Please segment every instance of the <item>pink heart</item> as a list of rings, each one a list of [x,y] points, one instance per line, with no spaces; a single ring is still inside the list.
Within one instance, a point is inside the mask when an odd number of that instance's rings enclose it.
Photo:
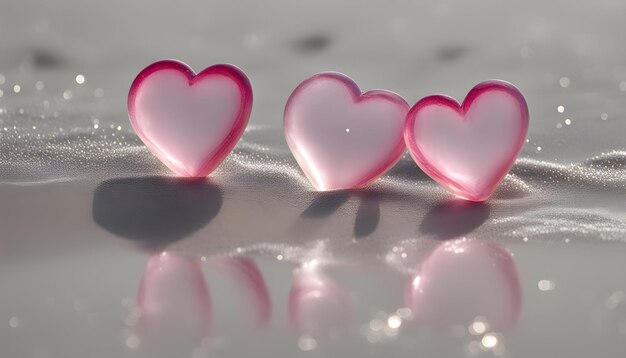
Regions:
[[[513,165],[524,144],[528,128],[529,115],[526,101],[518,89],[509,83],[497,80],[481,82],[470,91],[461,106],[452,98],[441,95],[428,96],[417,102],[408,113],[404,131],[405,140],[412,156],[422,170],[436,181],[460,197],[473,201],[484,201],[491,195]]]
[[[408,105],[402,98],[393,92],[382,90],[369,91],[362,94],[356,83],[343,74],[329,72],[317,74],[303,81],[292,93],[286,105],[284,116],[284,129],[287,142],[296,160],[314,187],[321,191],[345,189],[364,186],[379,177],[399,160],[405,148],[402,131],[404,119],[408,110]]]
[[[252,91],[250,83],[244,73],[233,65],[221,64],[208,67],[197,75],[184,63],[172,60],[164,60],[152,64],[139,73],[131,86],[128,98],[128,110],[131,123],[136,133],[151,151],[166,165],[172,170],[182,176],[193,177],[205,177],[217,167],[231,151],[243,133],[248,121],[252,105]]]

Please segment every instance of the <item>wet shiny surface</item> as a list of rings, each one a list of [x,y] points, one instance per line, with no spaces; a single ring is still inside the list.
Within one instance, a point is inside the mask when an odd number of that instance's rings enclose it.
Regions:
[[[29,0],[8,3],[0,13],[0,32],[0,46],[0,357],[98,357],[397,356],[620,357],[626,352],[626,144],[626,67],[624,3],[610,0],[595,3],[549,2],[428,2],[396,1],[384,4],[273,1],[246,4],[223,2],[154,4],[149,1],[92,3],[65,1],[48,4]],[[396,166],[364,190],[316,193],[291,155],[282,133],[282,114],[288,95],[304,78],[327,69],[346,73],[364,88],[390,88],[412,103],[433,92],[462,98],[473,85],[488,78],[501,78],[516,84],[525,95],[531,115],[528,140],[510,173],[487,202],[473,205],[458,200],[421,172],[406,153]],[[169,56],[182,59],[198,70],[212,63],[235,62],[249,75],[256,95],[249,127],[229,158],[203,183],[170,178],[170,171],[151,155],[132,131],[126,113],[126,94],[134,76],[149,63]]]

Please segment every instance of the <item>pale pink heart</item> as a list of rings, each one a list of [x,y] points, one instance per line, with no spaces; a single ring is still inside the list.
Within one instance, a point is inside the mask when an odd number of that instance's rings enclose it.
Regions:
[[[128,98],[128,112],[131,123],[136,133],[146,145],[162,162],[179,175],[189,177],[205,177],[215,169],[231,151],[243,133],[248,121],[252,105],[252,91],[250,83],[244,73],[235,66],[223,64],[211,66],[196,75],[188,66],[181,62],[170,60],[165,60],[154,63],[143,70],[136,78],[131,86]]]
[[[406,301],[407,306],[412,309],[417,322],[447,332],[453,327],[459,325],[466,327],[479,317],[487,324],[486,329],[493,331],[503,331],[512,329],[518,321],[521,309],[522,292],[518,274],[511,253],[502,247],[491,243],[463,238],[442,243],[423,261],[408,286]]]
[[[470,91],[461,106],[452,98],[441,95],[428,96],[417,102],[408,113],[404,131],[407,146],[412,156],[422,170],[436,181],[460,197],[473,201],[484,201],[493,193],[500,182],[507,174],[524,145],[529,123],[529,116],[526,101],[518,89],[509,83],[497,80],[481,82]]]
[[[399,160],[405,147],[402,133],[404,119],[408,110],[408,105],[402,98],[393,92],[382,90],[375,90],[362,93],[357,85],[348,77],[338,73],[328,72],[314,75],[301,83],[291,95],[286,105],[284,116],[284,129],[287,142],[296,160],[313,186],[320,191],[347,189],[364,186],[379,177]]]

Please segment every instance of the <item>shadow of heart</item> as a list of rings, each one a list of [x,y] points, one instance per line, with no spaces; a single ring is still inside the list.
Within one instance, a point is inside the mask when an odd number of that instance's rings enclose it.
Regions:
[[[480,226],[489,218],[491,210],[489,204],[484,202],[471,202],[463,200],[451,200],[434,206],[428,210],[421,222],[419,229],[420,233],[433,235],[440,239],[446,240],[465,235],[471,232]]]
[[[181,178],[158,177],[129,178],[113,179],[102,182],[94,191],[92,214],[95,222],[104,229],[120,237],[140,242],[149,247],[159,247],[184,238],[208,224],[220,211],[222,204],[222,194],[220,188],[206,180],[199,181]]]

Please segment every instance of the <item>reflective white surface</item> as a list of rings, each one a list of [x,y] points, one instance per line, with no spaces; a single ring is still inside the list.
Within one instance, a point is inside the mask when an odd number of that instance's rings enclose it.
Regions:
[[[260,2],[198,2],[110,1],[104,2],[23,0],[3,2],[0,14],[0,246],[0,356],[44,358],[177,357],[446,357],[481,356],[603,358],[623,357],[626,350],[625,260],[626,216],[626,110],[621,82],[626,81],[625,2],[607,0],[599,2],[545,1],[504,2],[500,0],[433,2],[393,1],[382,4],[332,1],[300,2],[271,0]],[[285,101],[299,83],[312,73],[337,70],[356,80],[362,89],[388,88],[402,95],[411,104],[430,93],[445,93],[460,100],[480,80],[499,77],[516,84],[528,99],[532,120],[526,145],[511,171],[487,203],[463,203],[421,172],[407,153],[391,170],[363,190],[316,193],[292,155],[282,133]],[[174,56],[198,70],[212,63],[236,63],[248,73],[255,90],[255,104],[248,129],[232,153],[206,182],[179,181],[136,137],[127,118],[126,100],[131,81],[147,63]],[[520,316],[509,330],[481,325],[481,319],[447,333],[406,312],[406,288],[437,247],[462,236],[510,250],[522,292]],[[142,338],[137,319],[137,295],[151,255],[164,251],[189,255],[197,260],[211,299],[211,332],[200,340],[182,330],[151,339]],[[326,279],[345,292],[350,315],[341,335],[302,333],[291,324],[288,306],[295,271],[314,258]],[[456,288],[447,275],[431,274],[430,291],[434,298]],[[216,261],[223,257],[252,260],[259,273],[244,265],[223,272]],[[485,296],[496,300],[505,280],[495,274]],[[265,326],[258,319],[264,302],[272,304]],[[339,301],[324,296],[307,313]],[[474,307],[470,302],[460,307],[462,317],[473,317]],[[490,256],[484,251],[475,251],[476,267]],[[262,277],[268,294],[259,288],[254,277]],[[450,267],[467,267],[450,255]],[[431,309],[434,319],[447,310]]]

